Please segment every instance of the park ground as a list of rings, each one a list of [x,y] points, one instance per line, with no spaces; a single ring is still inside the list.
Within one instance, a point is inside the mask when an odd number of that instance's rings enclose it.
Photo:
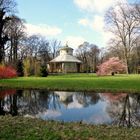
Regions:
[[[69,91],[87,91],[106,92],[125,92],[134,93],[139,92],[140,94],[140,75],[136,74],[130,75],[120,74],[122,75],[108,76],[100,76],[102,77],[97,76],[94,74],[65,74],[63,75],[51,75],[47,77],[21,77],[10,79],[1,79],[0,82],[0,87],[12,88],[23,89],[45,89],[50,90]]]
[[[0,117],[0,139],[3,140],[139,140],[140,138],[140,128],[128,128],[113,126],[97,125],[99,126],[76,123],[67,123],[52,121],[45,121],[38,119],[18,117],[14,117],[9,116],[5,117]]]
[[[77,123],[68,123],[53,121],[45,121],[38,119],[32,118],[28,118],[17,116],[18,117],[4,116],[0,116],[0,139],[3,140],[140,140],[140,128],[136,128],[132,127],[130,128],[114,126],[100,125],[92,125]],[[45,77],[44,78],[40,77],[20,77],[12,79],[0,79],[0,87],[3,88],[29,89],[42,89],[55,90],[80,91],[113,92],[119,92],[140,93],[140,75],[123,75],[107,76],[99,77],[94,74],[70,74],[66,75],[57,75]]]

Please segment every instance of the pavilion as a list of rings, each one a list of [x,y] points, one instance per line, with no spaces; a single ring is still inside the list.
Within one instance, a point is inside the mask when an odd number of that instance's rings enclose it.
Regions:
[[[81,61],[74,56],[73,55],[73,49],[69,47],[68,46],[67,44],[66,46],[62,48],[59,50],[60,52],[59,56],[58,56],[49,62],[48,68],[49,72],[54,73],[69,73],[80,72],[81,68],[80,69],[82,62],[83,61]]]

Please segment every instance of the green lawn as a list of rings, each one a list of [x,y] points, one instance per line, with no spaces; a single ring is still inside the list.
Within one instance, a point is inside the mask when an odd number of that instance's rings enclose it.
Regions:
[[[25,77],[10,79],[1,79],[0,82],[0,87],[19,88],[30,88],[39,89],[58,90],[85,91],[100,91],[104,92],[108,91],[115,92],[140,92],[140,75],[123,75],[107,76],[99,77],[93,74],[64,74],[66,75],[50,76],[44,78],[40,77]]]
[[[66,123],[50,121],[45,121],[37,119],[26,118],[20,117],[12,117],[9,116],[5,117],[0,117],[0,140],[139,140],[140,138],[140,128],[128,128],[113,126],[107,126],[103,125],[99,126],[89,125],[77,123]]]

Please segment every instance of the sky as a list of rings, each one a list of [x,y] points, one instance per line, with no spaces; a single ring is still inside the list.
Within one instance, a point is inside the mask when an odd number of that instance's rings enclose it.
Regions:
[[[104,17],[106,10],[116,2],[120,0],[17,0],[17,7],[18,11],[17,14],[18,16],[26,21],[25,25],[26,27],[26,32],[30,35],[35,34],[39,34],[46,37],[48,40],[55,39],[62,42],[64,46],[67,42],[70,47],[71,47],[75,49],[81,44],[85,41],[95,44],[100,47],[106,47],[106,45],[111,35],[110,33],[104,30],[105,26],[104,19]],[[129,2],[134,2],[134,0],[129,0]],[[128,0],[121,0],[122,1],[126,2]]]

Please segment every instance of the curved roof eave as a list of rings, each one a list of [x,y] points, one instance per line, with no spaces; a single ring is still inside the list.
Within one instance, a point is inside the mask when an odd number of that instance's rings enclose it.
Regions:
[[[80,61],[51,61],[48,63],[61,63],[59,62],[65,63],[63,62],[72,63],[83,63]]]
[[[52,63],[65,62],[69,62],[82,63],[82,61],[81,61],[75,57],[70,55],[62,55],[64,56],[59,56],[49,62]]]

